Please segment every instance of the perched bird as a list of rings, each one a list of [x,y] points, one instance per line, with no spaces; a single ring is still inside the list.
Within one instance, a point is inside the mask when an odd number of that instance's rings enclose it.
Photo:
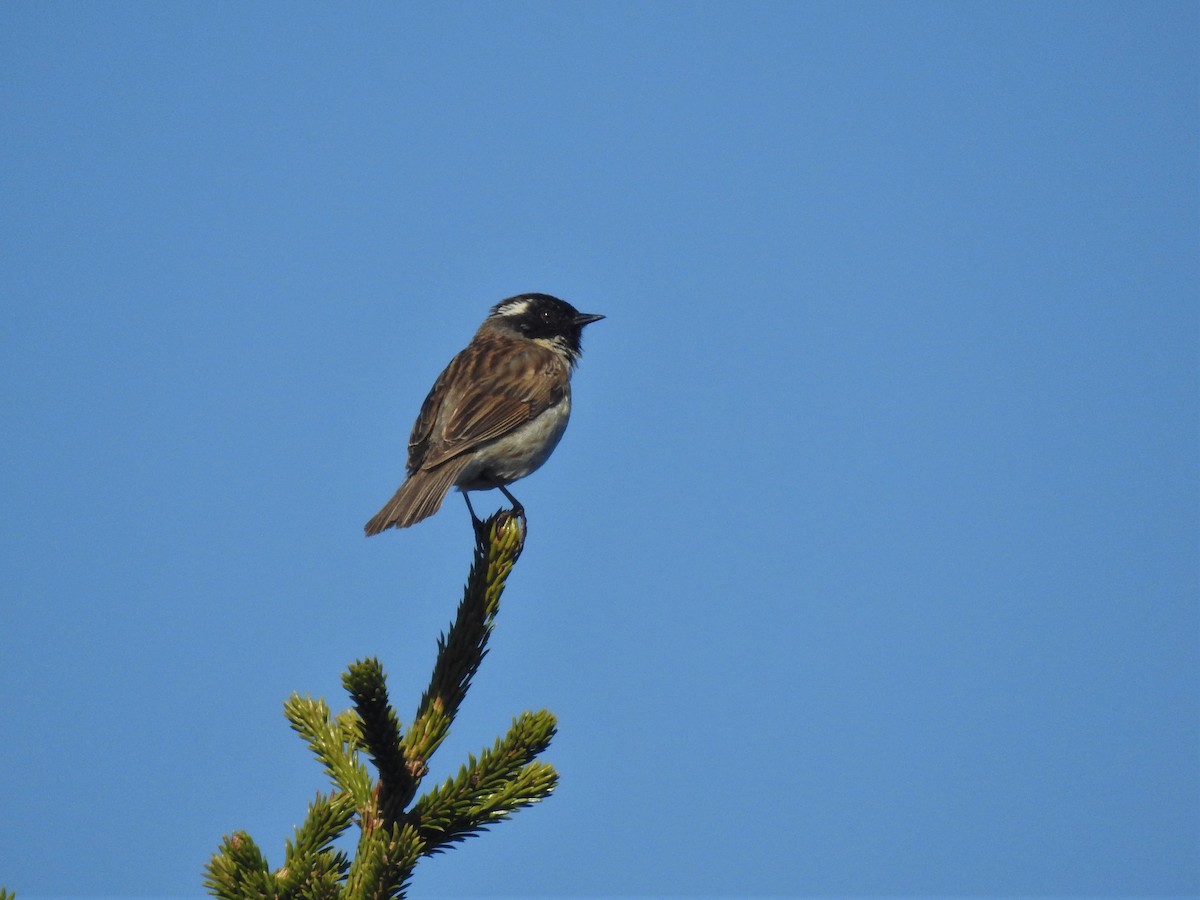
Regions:
[[[582,327],[605,316],[580,313],[568,303],[547,294],[525,293],[504,300],[494,306],[468,346],[457,354],[439,377],[422,405],[408,443],[407,478],[392,498],[364,527],[368,537],[391,527],[407,527],[437,512],[451,486],[463,492],[473,519],[475,515],[466,492],[499,487],[518,513],[524,509],[505,486],[536,471],[549,457],[565,431],[571,408],[570,376],[581,353]]]

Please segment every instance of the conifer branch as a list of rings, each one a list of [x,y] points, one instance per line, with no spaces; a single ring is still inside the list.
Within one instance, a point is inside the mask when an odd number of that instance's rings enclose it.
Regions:
[[[285,704],[285,714],[294,729],[303,736],[314,754],[323,765],[327,774],[341,790],[350,794],[357,806],[363,807],[369,804],[372,789],[370,776],[365,766],[359,759],[357,751],[357,728],[351,728],[344,717],[333,720],[326,702],[294,694]]]
[[[212,894],[222,900],[273,900],[276,896],[276,882],[262,853],[247,833],[238,831],[224,838],[217,854],[208,865],[205,885]]]
[[[475,557],[455,620],[446,634],[439,637],[437,658],[429,687],[425,692],[405,741],[406,755],[412,764],[421,765],[441,745],[475,674],[484,657],[506,581],[523,548],[526,529],[524,517],[502,510],[477,528]]]
[[[399,720],[393,708],[389,705],[385,675],[378,659],[370,658],[352,664],[343,678],[343,683],[355,704],[361,725],[360,731],[362,743],[379,773],[379,800],[380,810],[386,821],[395,822],[416,791],[416,781],[406,762]]]
[[[349,868],[349,860],[344,852],[333,847],[333,843],[352,823],[355,807],[353,799],[348,793],[339,792],[329,795],[317,794],[315,800],[310,804],[305,822],[295,829],[295,839],[285,842],[285,862],[278,876],[280,896],[288,896],[304,887],[305,896],[334,898],[338,896],[339,885]]]
[[[423,853],[423,843],[413,826],[394,823],[370,830],[364,828],[356,856],[347,877],[344,896],[356,900],[391,900],[403,897],[414,867]]]
[[[440,639],[433,674],[407,734],[389,698],[382,665],[375,657],[354,662],[342,678],[354,706],[333,717],[325,701],[295,694],[285,702],[285,715],[315,755],[336,787],[329,795],[317,794],[303,823],[285,844],[285,865],[272,873],[263,854],[244,831],[225,838],[207,867],[205,884],[212,894],[225,900],[312,898],[347,900],[390,900],[403,896],[416,863],[550,795],[559,778],[553,767],[535,760],[555,735],[556,719],[546,710],[517,716],[506,735],[461,767],[459,773],[412,804],[431,755],[444,740],[486,652],[506,580],[523,548],[526,521],[522,515],[503,511],[476,525],[475,557],[455,621]],[[361,831],[353,859],[333,844],[356,820]],[[366,753],[379,775],[375,780],[360,756]]]
[[[489,824],[507,818],[519,808],[531,805],[550,795],[557,783],[557,774],[551,766],[533,761],[549,744],[556,731],[556,718],[545,709],[535,714],[527,712],[516,718],[505,738],[497,740],[491,749],[484,749],[477,758],[470,755],[468,765],[461,767],[457,775],[429,792],[414,806],[413,817],[420,822],[422,835],[428,843],[430,853],[443,851],[446,845],[486,830]]]

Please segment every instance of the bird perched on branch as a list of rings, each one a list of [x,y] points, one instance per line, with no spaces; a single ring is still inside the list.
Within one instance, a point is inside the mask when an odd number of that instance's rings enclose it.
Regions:
[[[498,488],[513,505],[515,513],[524,510],[506,486],[532,473],[546,461],[565,432],[571,409],[570,377],[581,353],[581,329],[605,316],[581,313],[568,303],[547,294],[525,293],[504,300],[494,306],[468,346],[458,353],[438,378],[424,402],[408,441],[407,478],[395,494],[364,527],[368,537],[391,527],[407,527],[436,513],[452,486],[462,491],[473,520],[477,520],[466,492]]]

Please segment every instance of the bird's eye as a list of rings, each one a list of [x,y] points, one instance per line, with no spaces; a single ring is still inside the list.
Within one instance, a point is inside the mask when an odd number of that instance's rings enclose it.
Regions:
[[[543,310],[541,314],[542,320],[548,323],[552,320],[552,314],[550,310]]]

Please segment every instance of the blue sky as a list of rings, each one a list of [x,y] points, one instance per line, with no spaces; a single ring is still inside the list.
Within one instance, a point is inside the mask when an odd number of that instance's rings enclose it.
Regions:
[[[407,431],[432,380],[499,298],[545,290],[609,318],[588,329],[570,429],[550,464],[514,489],[529,511],[530,533],[485,664],[430,777],[441,780],[525,709],[551,708],[562,729],[547,755],[563,776],[554,798],[416,870],[412,896],[557,895],[1195,894],[1200,891],[1200,111],[1198,6],[1191,3],[100,4],[11,2],[0,6],[0,393],[4,489],[0,882],[21,895],[200,895],[201,869],[225,832],[246,828],[274,859],[324,777],[280,712],[293,690],[347,705],[338,678],[353,659],[378,654],[403,717],[414,710],[470,561],[471,527],[457,499],[419,528],[365,540],[360,528],[400,482]]]

